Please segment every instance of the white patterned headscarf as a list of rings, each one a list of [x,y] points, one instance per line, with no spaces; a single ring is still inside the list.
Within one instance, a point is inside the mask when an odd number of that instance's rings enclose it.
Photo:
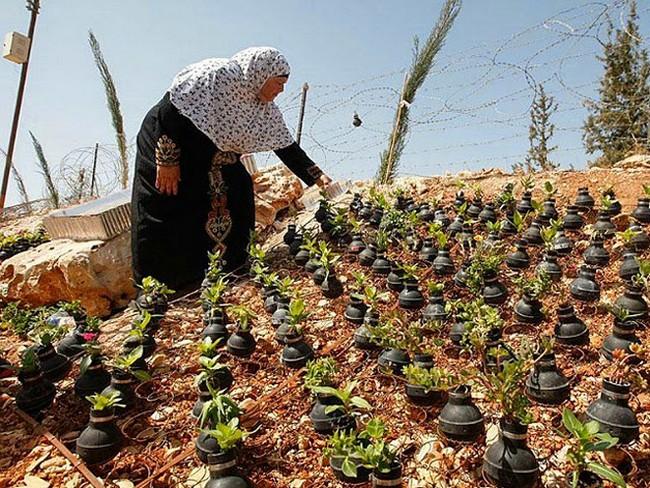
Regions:
[[[239,52],[229,59],[223,58],[211,58],[188,66],[176,76],[169,91],[172,104],[200,130],[211,139],[220,150],[235,152],[240,154],[276,150],[289,146],[294,142],[277,105],[272,102],[263,102],[258,99],[258,93],[265,82],[270,78],[278,76],[289,75],[290,68],[284,56],[276,49],[269,47],[252,47]]]

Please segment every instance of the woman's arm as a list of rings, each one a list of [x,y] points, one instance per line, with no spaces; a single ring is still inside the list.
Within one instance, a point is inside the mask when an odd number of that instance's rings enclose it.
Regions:
[[[155,155],[156,165],[156,187],[161,193],[169,195],[176,195],[178,192],[178,187],[181,177],[180,165],[181,149],[178,141],[181,130],[180,127],[182,122],[180,114],[170,101],[168,94],[164,99],[164,103],[159,107],[158,116],[158,121],[160,129],[160,135],[156,143]]]
[[[331,181],[316,164],[312,161],[298,144],[295,142],[284,148],[274,151],[275,153],[289,169],[307,185],[311,186],[315,184],[326,184]]]

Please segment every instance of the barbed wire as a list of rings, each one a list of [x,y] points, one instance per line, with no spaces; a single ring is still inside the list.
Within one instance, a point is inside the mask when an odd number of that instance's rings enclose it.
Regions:
[[[490,155],[483,158],[468,158],[461,153],[459,160],[445,163],[451,168],[472,164],[499,161],[503,164],[525,157],[528,144],[529,112],[541,83],[560,106],[553,116],[557,133],[564,136],[571,147],[558,149],[556,153],[573,153],[585,150],[580,143],[582,125],[588,112],[585,105],[597,99],[598,79],[585,79],[584,64],[602,54],[604,34],[610,27],[625,28],[627,17],[627,0],[605,1],[591,1],[565,9],[521,31],[487,44],[483,43],[455,52],[448,52],[440,56],[410,109],[411,129],[408,140],[418,146],[403,152],[402,169],[423,163],[419,156],[460,149],[472,150],[509,142],[508,148],[519,147],[524,151],[508,155]],[[346,162],[379,161],[379,153],[386,148],[391,133],[405,68],[372,75],[364,79],[345,83],[310,84],[302,146],[330,173]],[[300,92],[289,97],[283,104],[283,114],[289,122],[298,118]],[[444,134],[443,144],[424,144],[423,140]],[[352,126],[352,115],[356,111],[364,123],[358,128]],[[639,91],[636,103],[650,105],[650,100]],[[650,7],[638,9],[639,17],[650,11]],[[268,163],[273,153],[268,153],[261,158]],[[358,168],[353,170],[371,172],[373,167]],[[645,46],[647,37],[638,40]],[[485,135],[477,139],[477,132]]]

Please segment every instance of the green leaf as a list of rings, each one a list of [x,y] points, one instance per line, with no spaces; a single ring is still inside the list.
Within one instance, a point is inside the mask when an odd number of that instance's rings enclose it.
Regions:
[[[357,476],[357,468],[356,464],[351,461],[349,457],[345,457],[343,461],[342,466],[342,472],[347,476],[352,478],[356,478]]]
[[[355,406],[362,409],[371,410],[372,406],[364,399],[360,397],[351,397],[350,403]]]
[[[133,376],[140,381],[143,382],[150,381],[151,377],[149,373],[143,370],[133,370],[132,373]]]
[[[85,355],[80,364],[80,374],[82,375],[86,373],[92,362],[92,357],[89,355]]]
[[[344,409],[343,405],[330,405],[325,407],[325,413],[328,415],[336,411],[340,410],[344,410]]]
[[[620,487],[625,487],[627,486],[625,481],[621,474],[616,470],[595,462],[589,462],[587,465],[587,469],[592,472],[603,478],[612,482]]]
[[[562,418],[563,424],[574,436],[579,437],[583,427],[572,411],[564,407],[562,414]]]
[[[589,436],[593,436],[599,432],[599,427],[600,429],[599,423],[596,421],[588,421],[584,426],[586,431]]]

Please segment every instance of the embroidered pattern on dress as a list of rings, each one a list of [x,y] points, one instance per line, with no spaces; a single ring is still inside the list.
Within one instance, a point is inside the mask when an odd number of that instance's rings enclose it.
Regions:
[[[239,158],[239,154],[232,152],[226,152],[217,150],[214,155],[212,159],[212,164],[220,166],[233,164],[237,162]]]
[[[166,135],[162,135],[157,142],[155,152],[156,164],[163,166],[171,166],[178,165],[180,160],[180,148],[175,144],[173,140]]]
[[[222,164],[231,164],[237,161],[237,155],[234,153],[224,153],[218,150],[213,157],[211,167],[208,175],[211,201],[211,209],[208,214],[205,228],[207,233],[215,243],[214,250],[218,250],[225,251],[225,246],[223,242],[230,232],[232,225],[230,213],[227,207],[228,203],[227,196],[227,187],[222,177],[221,168]],[[225,163],[222,162],[223,160],[230,161],[233,156],[222,156],[225,155],[234,155],[234,161]]]

